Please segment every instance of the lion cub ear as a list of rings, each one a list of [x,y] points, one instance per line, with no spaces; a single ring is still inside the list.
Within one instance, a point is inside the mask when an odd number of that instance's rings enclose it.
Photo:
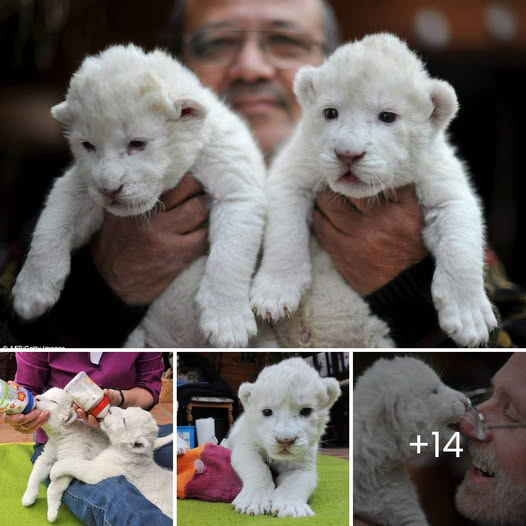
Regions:
[[[173,107],[175,111],[175,118],[185,118],[190,117],[196,119],[203,120],[207,113],[206,108],[202,104],[197,101],[193,99],[187,98],[184,98],[173,101]]]
[[[53,118],[62,124],[66,126],[70,124],[71,120],[71,115],[66,100],[56,105],[51,108],[51,114]]]
[[[302,104],[311,104],[314,100],[316,95],[315,82],[316,75],[318,68],[311,66],[305,66],[299,69],[294,79],[293,90],[298,100]]]
[[[254,384],[248,383],[250,382],[246,382],[241,384],[238,391],[238,396],[242,403],[243,407],[247,407],[250,398],[253,385]]]
[[[341,394],[341,389],[338,381],[334,378],[323,378],[322,381],[325,387],[328,399],[327,404],[324,406],[329,409],[335,402]]]
[[[459,106],[455,90],[448,82],[441,80],[433,79],[431,82],[430,98],[433,105],[433,110],[430,119],[433,122],[436,129],[445,129],[457,113]]]

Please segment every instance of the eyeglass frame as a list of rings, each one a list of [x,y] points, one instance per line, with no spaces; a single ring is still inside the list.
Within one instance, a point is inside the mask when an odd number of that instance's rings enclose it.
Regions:
[[[311,46],[307,53],[312,53],[312,47],[319,47],[323,56],[326,44],[325,42],[312,39],[299,30],[290,29],[284,30],[276,28],[260,29],[244,29],[228,25],[220,25],[217,27],[213,26],[206,26],[190,34],[183,36],[183,45],[189,47],[189,53],[192,58],[209,67],[229,67],[237,61],[241,52],[247,41],[247,35],[251,33],[262,34],[267,34],[272,33],[277,34],[302,36],[302,43]],[[244,35],[244,39],[239,41],[240,45],[236,50],[231,60],[224,62],[215,62],[212,60],[207,60],[197,54],[192,52],[192,42],[197,38],[214,30],[219,31],[225,31]],[[287,67],[280,66],[272,60],[272,55],[268,55],[268,49],[264,46],[269,44],[260,37],[258,41],[259,50],[266,56],[269,63],[280,69],[286,69],[295,67],[304,63],[300,61]]]
[[[474,427],[476,436],[478,440],[485,440],[489,429],[518,428],[526,428],[526,423],[519,422],[511,424],[487,424],[483,413],[472,403],[471,398],[478,395],[492,391],[494,390],[491,388],[481,388],[468,391],[464,391],[464,395],[468,398],[469,406],[468,410],[472,410],[475,416],[475,425]]]

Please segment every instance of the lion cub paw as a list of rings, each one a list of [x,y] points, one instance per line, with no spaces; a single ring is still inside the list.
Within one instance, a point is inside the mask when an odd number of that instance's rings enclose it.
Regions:
[[[243,488],[241,492],[237,496],[232,503],[236,511],[243,514],[252,515],[261,515],[270,513],[271,509],[271,498],[273,489],[267,491],[263,490],[253,491]]]

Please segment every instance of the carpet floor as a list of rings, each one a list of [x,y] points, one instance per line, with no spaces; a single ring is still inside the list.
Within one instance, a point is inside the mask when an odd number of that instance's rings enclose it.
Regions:
[[[47,519],[47,511],[46,486],[41,484],[37,501],[30,507],[23,507],[20,500],[25,491],[27,483],[32,467],[30,459],[33,449],[33,443],[12,443],[10,444],[0,444],[0,524],[18,526],[49,526]],[[62,504],[55,525],[60,526],[74,526],[83,524]]]
[[[349,462],[343,459],[320,455],[318,455],[318,485],[310,501],[310,505],[316,515],[298,520],[297,518],[277,518],[269,516],[249,516],[236,513],[230,503],[219,503],[185,499],[177,501],[177,526],[202,526],[206,525],[223,526],[236,526],[240,525],[255,526],[322,526],[349,526]]]

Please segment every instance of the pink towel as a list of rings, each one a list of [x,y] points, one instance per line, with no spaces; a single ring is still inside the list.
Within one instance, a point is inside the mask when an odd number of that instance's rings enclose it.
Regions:
[[[206,445],[201,454],[200,460],[203,464],[201,473],[198,467],[193,478],[185,487],[186,498],[190,498],[209,501],[232,502],[242,488],[242,482],[231,466],[231,451],[228,449],[210,443]]]

